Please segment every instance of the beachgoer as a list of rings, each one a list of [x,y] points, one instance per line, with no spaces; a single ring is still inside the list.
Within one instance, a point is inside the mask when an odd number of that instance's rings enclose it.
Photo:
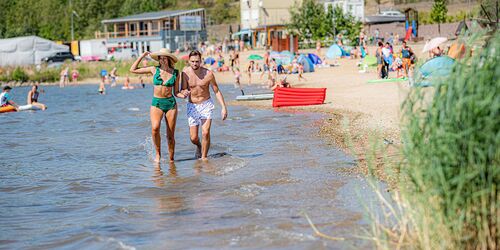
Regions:
[[[321,41],[319,40],[317,40],[316,45],[316,51],[318,56],[321,56]]]
[[[306,80],[303,76],[304,71],[304,67],[303,63],[298,63],[298,80],[300,81],[301,79]]]
[[[385,74],[383,74],[383,64],[384,66],[383,59],[382,51],[383,47],[383,43],[379,41],[378,43],[378,47],[375,53],[375,54],[377,61],[377,67],[378,77],[380,78],[384,78],[385,76]]]
[[[211,87],[218,101],[222,107],[221,116],[224,121],[227,117],[227,110],[224,99],[215,79],[213,72],[201,66],[201,53],[198,51],[191,51],[189,55],[189,67],[184,68],[182,75],[182,90],[189,92],[189,100],[187,104],[187,110],[188,122],[190,129],[190,138],[192,143],[197,146],[196,157],[201,157],[202,160],[206,161],[210,145],[210,131],[214,105],[211,97],[209,88]],[[199,139],[198,132],[200,125],[202,130],[202,139],[201,144]]]
[[[60,74],[60,87],[63,87],[69,84],[69,68],[67,67],[61,71]]]
[[[377,28],[374,33],[374,42],[378,42],[379,40],[380,34],[380,30]]]
[[[73,69],[72,72],[72,84],[78,84],[78,82],[79,72],[75,69]]]
[[[245,95],[240,82],[241,74],[240,70],[237,66],[233,71],[235,79],[235,88],[239,88],[243,96],[244,95]]]
[[[391,50],[390,43],[388,42],[386,42],[385,46],[382,48],[383,64],[384,69],[386,73],[386,77],[384,78],[389,78],[389,74],[391,63],[392,52]]]
[[[291,84],[288,82],[287,81],[287,75],[285,75],[282,79],[272,86],[271,89],[273,91],[277,88],[291,88]]]
[[[27,103],[40,108],[40,109],[45,110],[47,106],[42,103],[38,102],[38,98],[40,93],[38,91],[38,85],[34,85],[27,95]]]
[[[105,76],[101,77],[101,79],[98,90],[99,94],[104,95],[105,93],[105,77],[103,77]]]
[[[251,79],[254,66],[255,62],[253,60],[251,61],[250,61],[248,66],[247,67],[247,72],[249,79],[248,85],[251,85]]]
[[[407,46],[407,42],[405,41],[403,41],[401,50],[403,66],[404,70],[405,77],[408,77],[409,69],[412,63],[411,62],[411,56],[413,53],[413,52],[410,47]]]
[[[267,70],[268,72],[269,70],[270,59],[270,55],[269,51],[266,51],[264,55],[263,69],[261,75],[260,74],[260,79],[262,79],[262,78]]]
[[[234,58],[234,64],[239,67],[240,63],[239,56],[239,52],[237,51],[235,51]]]
[[[130,79],[129,75],[126,75],[123,87],[121,88],[124,89],[129,89],[130,87]]]
[[[116,85],[116,81],[117,75],[116,73],[117,69],[115,66],[110,73],[111,85],[111,87],[115,87]]]
[[[152,129],[152,138],[156,151],[155,162],[159,162],[161,158],[161,139],[160,134],[161,122],[164,117],[166,121],[168,148],[170,161],[174,162],[175,146],[175,137],[174,137],[177,115],[177,107],[175,97],[183,98],[187,98],[187,92],[183,93],[179,92],[179,72],[174,68],[177,58],[166,49],[162,48],[157,52],[151,53],[147,51],[142,54],[132,65],[130,69],[130,73],[141,74],[152,74],[153,78],[154,92],[152,102],[150,109],[150,114]],[[141,60],[148,55],[153,59],[159,62],[159,66],[151,66],[139,68],[138,66]]]
[[[13,106],[17,111],[19,107],[14,101],[13,102],[11,96],[9,93],[12,88],[9,86],[5,86],[3,89],[2,93],[0,95],[0,107]]]

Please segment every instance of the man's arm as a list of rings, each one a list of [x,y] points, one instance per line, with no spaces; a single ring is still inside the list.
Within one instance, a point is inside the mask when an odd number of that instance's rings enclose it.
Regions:
[[[214,92],[216,96],[218,101],[222,107],[221,116],[222,116],[222,120],[225,120],[227,117],[227,110],[223,95],[222,95],[221,91],[220,91],[215,79],[215,77],[212,72],[211,75],[211,83],[212,89]]]

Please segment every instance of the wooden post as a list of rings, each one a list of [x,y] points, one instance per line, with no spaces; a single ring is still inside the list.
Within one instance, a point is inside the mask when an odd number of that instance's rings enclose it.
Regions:
[[[137,37],[140,37],[140,31],[141,33],[139,22],[136,22],[136,33]]]
[[[174,23],[172,28],[170,29],[173,30],[177,30],[177,24],[176,26],[177,22],[177,17],[174,17],[173,20],[174,22],[172,23]]]
[[[162,20],[159,20],[158,23],[158,33],[160,33],[163,27],[162,26]]]
[[[148,28],[147,26],[148,32],[148,36],[151,36],[152,34],[152,21],[151,21],[149,22],[148,23]]]
[[[128,37],[129,35],[129,24],[127,21],[125,24],[125,37]]]
[[[117,36],[117,25],[118,24],[114,23],[114,38],[118,37]]]

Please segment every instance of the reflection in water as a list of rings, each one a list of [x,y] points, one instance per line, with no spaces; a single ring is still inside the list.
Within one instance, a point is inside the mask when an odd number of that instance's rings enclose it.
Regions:
[[[155,169],[153,177],[153,181],[158,188],[162,188],[162,190],[166,192],[166,194],[162,194],[155,197],[157,199],[159,212],[175,213],[187,209],[186,202],[185,198],[180,195],[182,193],[176,191],[176,187],[177,169],[175,163],[169,162],[168,176],[165,176],[160,163],[155,163]]]

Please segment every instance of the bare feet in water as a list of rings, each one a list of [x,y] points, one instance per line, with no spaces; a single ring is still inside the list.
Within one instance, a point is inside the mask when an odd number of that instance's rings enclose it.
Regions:
[[[201,158],[201,145],[199,146],[197,146],[197,147],[195,155],[196,160],[197,159]]]
[[[157,154],[154,160],[155,163],[159,163],[161,158],[161,155],[159,154]]]

